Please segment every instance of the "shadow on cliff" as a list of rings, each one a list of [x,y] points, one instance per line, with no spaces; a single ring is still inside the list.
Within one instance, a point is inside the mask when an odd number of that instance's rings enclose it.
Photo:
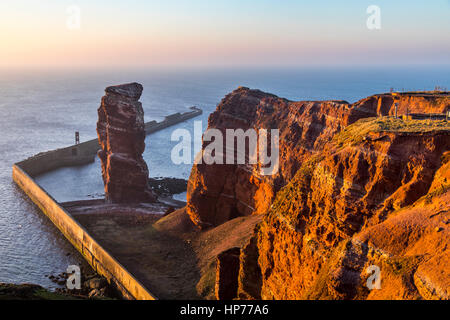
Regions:
[[[185,298],[198,297],[205,299],[215,299],[216,266],[217,262],[217,256],[221,253],[235,247],[242,247],[249,239],[256,224],[262,220],[262,215],[255,215],[244,217],[238,217],[216,227],[200,231],[191,221],[184,207],[161,219],[153,225],[153,232],[158,232],[161,237],[174,237],[174,245],[181,240],[190,246],[189,254],[194,253],[195,257],[190,256],[184,264],[180,259],[180,266],[175,266],[173,270],[178,270],[183,280],[189,287],[191,293],[193,288],[196,292]],[[195,261],[195,266],[193,263],[192,257]]]

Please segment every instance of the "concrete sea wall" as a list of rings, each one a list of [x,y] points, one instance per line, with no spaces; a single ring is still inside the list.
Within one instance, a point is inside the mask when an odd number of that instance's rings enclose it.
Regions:
[[[96,154],[100,147],[98,141],[94,139],[80,144],[39,154],[13,165],[12,172],[12,177],[15,182],[41,210],[83,256],[96,272],[102,275],[115,287],[119,290],[125,299],[152,300],[158,299],[153,295],[107,251],[49,194],[34,180],[35,176],[61,167],[82,165],[94,161]],[[169,116],[162,122],[153,121],[146,124],[146,134],[152,133],[197,116],[203,111],[192,106],[192,111],[181,114],[179,113]]]
[[[29,197],[53,223],[74,246],[84,257],[96,272],[104,276],[114,286],[121,292],[124,297],[128,299],[149,300],[157,299],[116,260],[92,238],[86,230],[64,209],[30,176],[18,165],[13,165],[13,180]]]

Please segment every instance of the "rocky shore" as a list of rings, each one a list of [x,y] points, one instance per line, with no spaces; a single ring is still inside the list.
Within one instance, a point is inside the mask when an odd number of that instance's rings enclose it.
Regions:
[[[18,284],[0,283],[0,300],[89,300],[100,300],[119,299],[119,295],[115,291],[108,283],[105,278],[99,276],[94,274],[90,274],[84,279],[80,290],[70,290],[66,288],[58,288],[54,291],[49,290],[39,285],[33,284]],[[52,275],[48,277],[54,282],[60,285],[65,284],[68,276],[65,272],[55,276]]]
[[[77,290],[71,290],[66,287],[57,288],[54,293],[76,297],[84,299],[115,299],[119,298],[118,293],[109,285],[107,280],[103,277],[93,272],[89,273],[84,276],[85,272],[82,272],[81,289]],[[49,278],[54,282],[60,285],[65,285],[69,275],[64,272],[56,276],[50,275]]]
[[[120,295],[116,291],[108,282],[105,278],[97,274],[92,269],[81,266],[81,288],[72,290],[68,289],[66,285],[69,275],[65,271],[58,274],[44,275],[54,283],[60,286],[54,290],[50,290],[36,284],[26,283],[22,284],[0,283],[0,300],[85,300],[92,299],[96,300],[113,299],[120,299]]]
[[[187,188],[188,181],[184,179],[167,177],[169,178],[150,178],[149,183],[150,187],[155,194],[159,196],[172,196],[175,194],[186,192]]]

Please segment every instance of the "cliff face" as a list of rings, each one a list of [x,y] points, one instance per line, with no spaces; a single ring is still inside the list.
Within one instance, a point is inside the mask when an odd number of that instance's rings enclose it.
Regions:
[[[443,299],[448,300],[450,296],[450,274],[448,268],[450,253],[450,229],[448,225],[450,221],[450,181],[447,176],[450,169],[449,152],[445,152],[441,160],[441,166],[435,174],[431,187],[426,195],[417,200],[414,204],[395,211],[382,222],[368,227],[344,241],[333,250],[328,261],[319,273],[318,278],[308,292],[308,298],[359,299]],[[367,270],[374,266],[379,268],[381,280],[379,290],[368,290],[367,283],[371,274]]]
[[[98,112],[97,132],[101,149],[98,154],[102,164],[102,175],[105,186],[105,196],[108,203],[128,203],[151,202],[156,200],[148,185],[148,168],[142,156],[145,146],[144,114],[141,103],[138,101],[144,88],[138,83],[131,83],[115,86],[107,87]]]
[[[395,237],[391,243],[403,250],[389,263],[410,259],[404,253],[415,246],[413,241],[426,241],[421,236],[432,230],[436,223],[424,225],[414,220],[415,228],[409,226],[405,222],[411,214],[403,220],[395,217],[392,213],[413,204],[439,182],[433,182],[437,169],[441,166],[442,156],[445,151],[450,149],[450,134],[448,130],[441,132],[415,133],[394,133],[382,132],[371,134],[362,141],[340,145],[338,138],[319,156],[312,158],[304,164],[292,181],[279,193],[273,206],[254,234],[252,255],[259,258],[250,263],[242,256],[240,296],[266,299],[343,298],[367,298],[369,294],[365,285],[365,268],[374,263],[367,264],[369,252],[367,244],[375,233],[378,239],[383,239],[387,236]],[[246,269],[255,268],[256,264],[260,270],[260,288],[251,292],[246,291]],[[423,215],[442,214],[434,220],[444,219],[450,208],[445,198],[436,201],[442,209],[436,210],[430,206]],[[427,248],[428,259],[440,255],[440,246],[449,246],[449,239],[439,237],[438,243]],[[386,230],[386,225],[397,230],[396,236]],[[447,186],[439,186],[439,190],[448,196]],[[450,276],[443,266],[438,271]],[[378,263],[384,273],[387,268]],[[383,229],[384,235],[380,236],[381,231],[375,228]],[[437,176],[443,180],[441,171]],[[435,269],[442,262],[436,262]],[[411,290],[411,295],[418,293]]]
[[[371,112],[352,109],[346,101],[329,101],[319,102],[309,101],[293,102],[256,90],[251,90],[247,88],[239,88],[224,98],[218,106],[216,111],[209,116],[208,129],[218,129],[225,135],[225,129],[279,129],[279,172],[270,176],[261,176],[258,172],[259,164],[251,166],[247,165],[216,165],[198,164],[193,167],[189,181],[187,199],[187,211],[194,223],[201,227],[218,225],[238,216],[263,213],[269,208],[277,191],[293,177],[303,161],[322,149],[326,141],[348,124],[360,118],[375,114]],[[202,143],[204,147],[209,143]],[[224,160],[227,153],[225,149]]]
[[[396,102],[398,114],[411,113],[442,113],[448,106],[449,94],[389,94],[375,95],[351,104],[344,101],[294,102],[255,90],[239,88],[224,98],[209,119],[209,128],[225,129],[276,128],[280,129],[280,170],[273,176],[258,176],[258,166],[198,164],[193,168],[188,186],[188,199],[187,212],[194,223],[202,227],[218,225],[239,215],[264,214],[263,220],[256,227],[248,243],[241,249],[238,279],[226,281],[238,289],[237,297],[241,299],[309,299],[444,298],[448,296],[448,280],[450,276],[445,268],[448,258],[449,239],[448,235],[449,191],[450,126],[444,121],[400,120],[381,116],[394,115]],[[369,290],[365,284],[369,276],[367,267],[375,265],[381,269],[384,290]]]
[[[370,112],[375,112],[377,116],[395,115],[395,103],[398,103],[397,111],[398,115],[401,115],[409,113],[444,113],[450,105],[450,96],[448,92],[423,93],[417,92],[404,92],[400,93],[395,93],[379,94],[368,97],[359,101],[354,104],[355,107],[360,106],[358,107],[366,108]]]
[[[189,180],[187,198],[187,211],[194,223],[201,227],[216,226],[235,217],[263,213],[267,211],[279,189],[292,179],[301,165],[313,155],[321,152],[326,144],[337,133],[347,126],[362,118],[393,114],[395,109],[394,104],[399,103],[398,114],[406,113],[406,104],[410,104],[409,112],[436,112],[444,110],[450,102],[448,95],[427,95],[385,94],[372,96],[352,104],[342,101],[305,101],[293,102],[259,91],[241,87],[226,96],[218,106],[215,112],[209,116],[208,129],[218,129],[225,135],[225,129],[280,129],[279,160],[280,169],[277,174],[269,176],[261,176],[258,172],[259,165],[212,165],[202,164],[194,165]],[[209,144],[204,142],[203,148]]]

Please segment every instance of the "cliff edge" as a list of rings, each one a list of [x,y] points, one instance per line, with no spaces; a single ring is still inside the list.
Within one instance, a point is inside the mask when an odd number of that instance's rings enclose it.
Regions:
[[[293,102],[258,90],[238,88],[223,99],[209,119],[208,126],[223,132],[227,129],[279,129],[280,170],[272,176],[258,175],[259,163],[254,165],[195,164],[188,185],[188,200],[186,211],[193,223],[203,229],[213,228],[241,216],[261,215],[263,220],[248,232],[252,234],[245,246],[240,249],[239,261],[236,266],[235,249],[219,256],[216,286],[220,292],[234,293],[234,298],[247,299],[422,299],[448,299],[448,252],[449,176],[450,124],[445,120],[402,120],[391,117],[396,112],[400,115],[408,113],[442,113],[450,107],[449,93],[399,93],[374,95],[352,104],[341,100]],[[367,285],[371,265],[381,269],[383,290],[369,289]],[[219,280],[229,273],[234,279]]]

